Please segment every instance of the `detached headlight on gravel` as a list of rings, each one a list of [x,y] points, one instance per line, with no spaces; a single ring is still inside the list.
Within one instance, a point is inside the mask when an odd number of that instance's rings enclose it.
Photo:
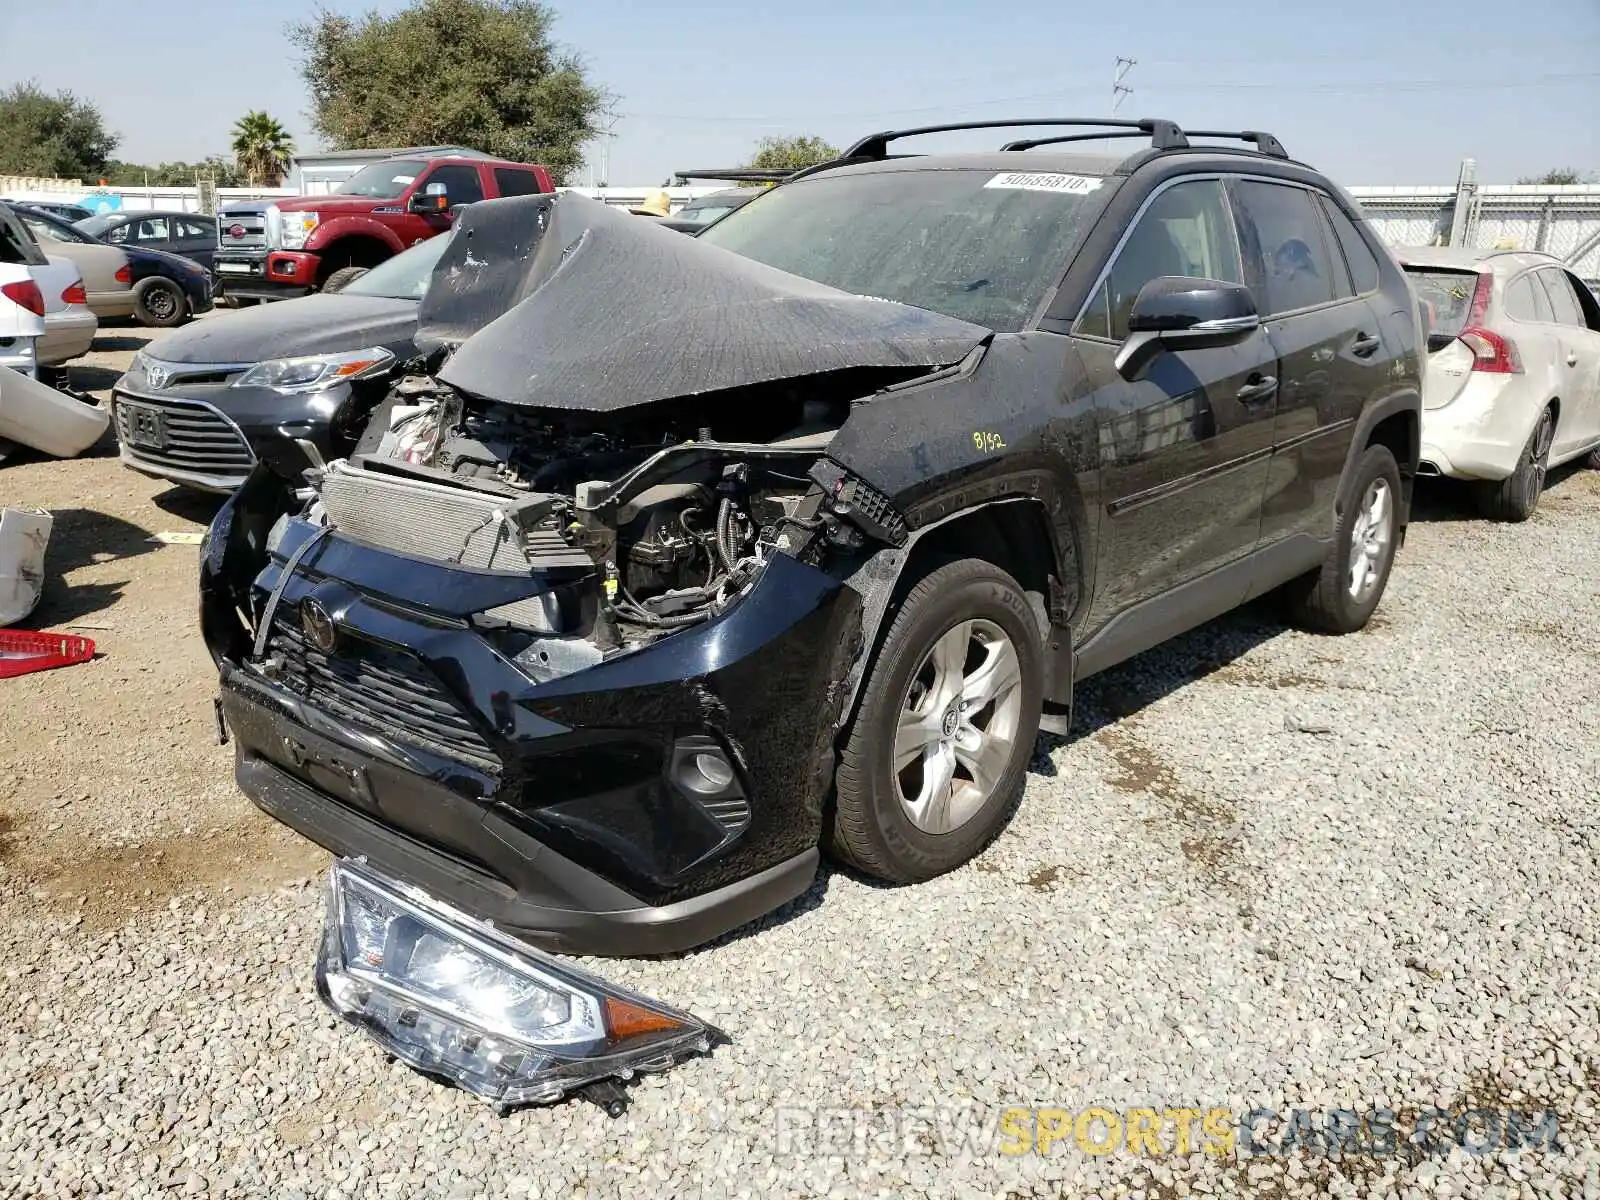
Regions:
[[[503,1105],[552,1102],[590,1082],[667,1069],[687,1054],[707,1051],[718,1032],[689,1015],[599,980],[405,885],[384,878],[362,862],[346,859],[337,861],[329,872],[327,917],[316,972],[319,993],[336,1013],[362,1028],[391,1053],[420,1071],[443,1077],[479,1097]]]
[[[234,387],[266,387],[285,392],[301,392],[322,389],[342,381],[355,380],[387,371],[395,356],[381,346],[349,352],[268,360],[255,364],[234,381]]]

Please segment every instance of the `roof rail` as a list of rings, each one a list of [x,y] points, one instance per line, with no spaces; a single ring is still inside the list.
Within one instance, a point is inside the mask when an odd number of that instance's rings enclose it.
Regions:
[[[1200,137],[1234,139],[1252,143],[1260,152],[1272,157],[1286,159],[1290,157],[1282,143],[1272,134],[1260,131],[1189,130],[1191,136]]]
[[[758,168],[743,167],[739,168],[692,170],[674,172],[674,179],[682,181],[697,179],[738,182],[777,183],[789,177],[794,171],[780,168]]]
[[[888,159],[888,143],[910,137],[939,133],[986,129],[1055,126],[1087,127],[1128,130],[1150,136],[1155,149],[1185,149],[1188,144],[1183,132],[1174,122],[1161,119],[1127,120],[1108,118],[1032,118],[968,122],[918,127],[880,132],[864,137],[844,152],[836,162]]]
[[[1002,152],[1024,151],[1043,146],[1082,141],[1099,141],[1118,138],[1143,138],[1148,135],[1142,130],[1118,130],[1112,131],[1074,134],[1019,140],[1006,143],[1000,147]]]

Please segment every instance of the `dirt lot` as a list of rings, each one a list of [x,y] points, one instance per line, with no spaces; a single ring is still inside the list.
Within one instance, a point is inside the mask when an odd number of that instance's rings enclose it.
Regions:
[[[119,926],[135,911],[165,906],[178,889],[219,889],[240,895],[319,871],[323,857],[243,802],[231,783],[231,753],[216,744],[211,704],[215,675],[195,627],[195,546],[153,541],[161,531],[203,531],[218,500],[143,477],[121,466],[111,431],[91,453],[69,463],[19,454],[0,470],[0,501],[47,509],[56,518],[47,557],[48,587],[28,626],[79,633],[95,640],[97,656],[88,664],[7,680],[0,701],[0,860],[39,903],[74,906],[86,926]],[[72,366],[72,384],[106,402],[113,382],[154,332],[128,325],[102,331],[93,353]]]

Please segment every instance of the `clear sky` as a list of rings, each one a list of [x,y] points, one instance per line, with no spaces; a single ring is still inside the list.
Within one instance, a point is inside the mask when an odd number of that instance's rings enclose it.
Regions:
[[[840,146],[873,129],[953,120],[1107,113],[1115,58],[1133,58],[1122,116],[1164,115],[1191,127],[1264,128],[1345,185],[1450,183],[1463,155],[1477,158],[1480,179],[1493,184],[1565,164],[1600,173],[1600,0],[1342,0],[1330,4],[1295,0],[1114,0],[1110,2],[809,0],[787,4],[552,0],[559,39],[584,55],[596,80],[621,97],[609,158],[612,184],[659,183],[674,169],[736,165],[764,134],[816,133]],[[124,141],[117,156],[132,161],[189,160],[225,150],[231,121],[248,108],[266,108],[311,149],[306,93],[283,27],[314,12],[318,0],[5,0],[7,34],[0,46],[0,85],[30,78],[92,99]],[[323,0],[337,11],[393,10],[398,3]]]

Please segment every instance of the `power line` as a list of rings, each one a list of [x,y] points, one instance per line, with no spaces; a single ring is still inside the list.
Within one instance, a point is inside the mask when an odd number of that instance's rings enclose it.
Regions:
[[[1600,80],[1600,72],[1551,73],[1522,80],[1400,79],[1355,83],[1305,84],[1263,81],[1233,81],[1157,82],[1146,85],[1145,94],[1173,94],[1273,89],[1286,94],[1354,96],[1414,91],[1465,92],[1565,86],[1576,82]],[[839,113],[808,113],[785,116],[752,116],[643,112],[622,114],[631,120],[646,122],[653,120],[790,126],[828,121],[873,120],[884,117],[939,113],[953,113],[979,107],[1092,94],[1097,88],[1089,84],[1018,95],[952,102],[914,108],[861,110]]]

